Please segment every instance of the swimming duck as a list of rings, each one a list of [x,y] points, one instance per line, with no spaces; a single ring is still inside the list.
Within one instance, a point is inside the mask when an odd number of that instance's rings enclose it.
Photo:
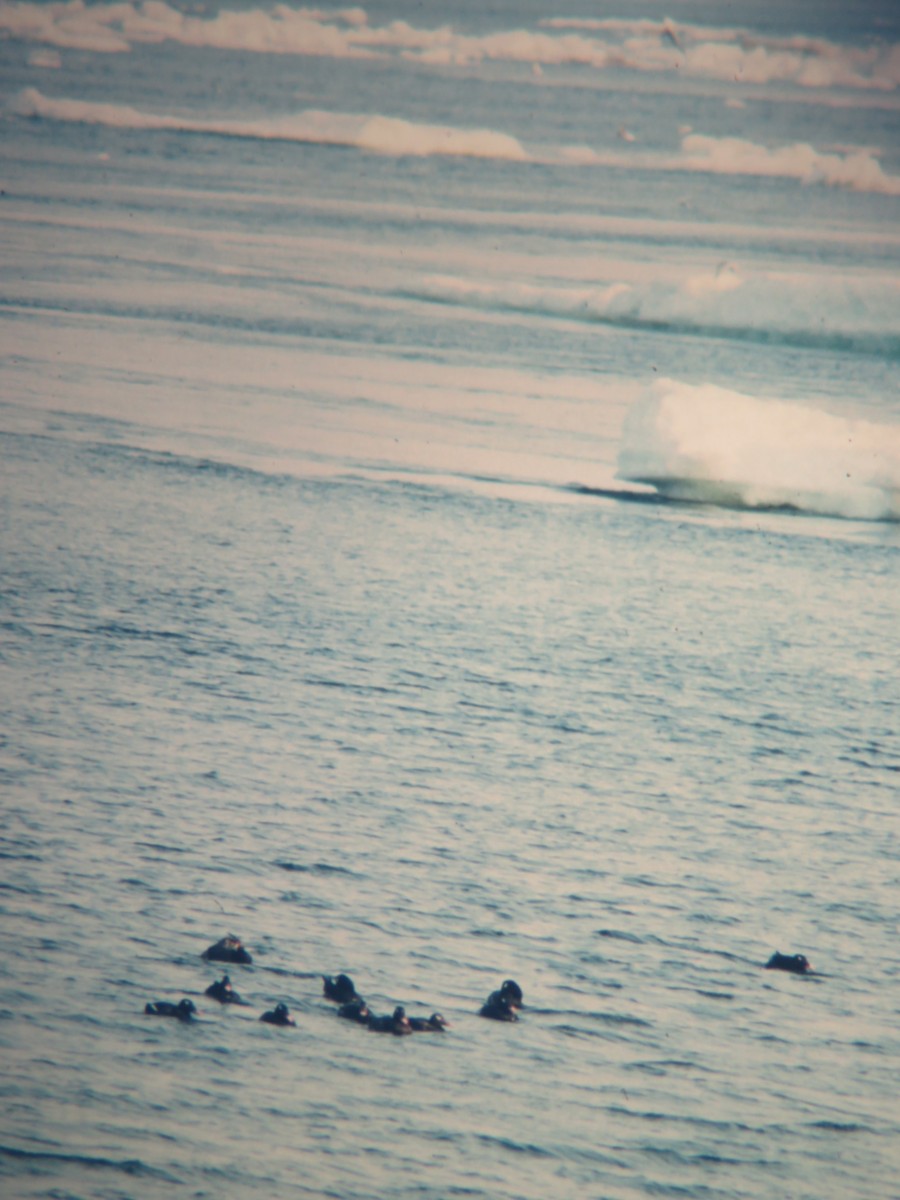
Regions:
[[[204,951],[201,956],[204,960],[225,962],[248,965],[252,963],[252,957],[238,938],[230,934],[224,937]]]
[[[480,1009],[479,1015],[494,1020],[512,1022],[519,1021],[518,1012],[515,1006],[499,992],[494,992]]]
[[[196,1008],[190,999],[184,998],[177,1004],[166,1001],[159,1001],[146,1004],[144,1011],[146,1015],[152,1015],[172,1017],[184,1022],[189,1022],[196,1013]]]
[[[812,968],[808,959],[801,954],[786,955],[776,951],[765,965],[765,969],[776,969],[798,974],[804,974],[812,972]]]
[[[347,974],[339,974],[334,978],[327,976],[323,976],[323,993],[326,998],[340,1004],[346,1004],[362,999],[356,991],[352,980]]]
[[[342,1018],[362,1024],[368,1024],[372,1018],[372,1014],[365,1001],[358,996],[356,999],[342,1005],[338,1011],[338,1016]]]
[[[368,1029],[379,1032],[388,1032],[400,1036],[412,1033],[412,1027],[403,1007],[398,1005],[391,1016],[371,1016],[368,1022]]]
[[[441,1013],[434,1013],[429,1017],[425,1018],[421,1017],[409,1017],[409,1023],[413,1032],[424,1032],[437,1031],[441,1032],[450,1026]]]
[[[524,1006],[523,993],[521,988],[514,980],[508,979],[502,984],[500,989],[491,993],[480,1011],[480,1015],[492,1019],[508,1021],[517,1020],[517,1011]]]
[[[516,981],[507,978],[499,989],[491,993],[487,1000],[480,1010],[480,1015],[486,1018],[503,1021],[518,1021],[518,1010],[524,1006],[523,993],[521,988]]]
[[[523,991],[516,981],[508,979],[502,983],[499,993],[513,1008],[519,1009],[524,1007]]]
[[[287,1006],[283,1003],[279,1003],[274,1010],[263,1013],[260,1017],[260,1021],[280,1026],[295,1026],[296,1022],[290,1015]]]
[[[205,995],[209,996],[223,1004],[233,1004],[247,1006],[248,1002],[242,999],[239,994],[235,991],[227,974],[222,979],[211,984],[205,991]]]

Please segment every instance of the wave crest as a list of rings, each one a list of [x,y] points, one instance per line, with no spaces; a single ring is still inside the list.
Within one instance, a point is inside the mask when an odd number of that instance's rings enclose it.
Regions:
[[[815,514],[867,520],[900,521],[900,426],[840,418],[818,409],[774,399],[749,396],[712,385],[695,386],[662,379],[630,409],[624,427],[617,477],[632,482],[652,485],[665,498],[751,509],[788,509]]]
[[[870,148],[862,147],[843,153],[823,153],[806,143],[786,145],[772,149],[738,138],[717,138],[690,133],[682,139],[683,162],[681,168],[716,174],[732,174],[793,179],[809,184],[820,183],[862,191],[895,196],[900,194],[900,178],[885,173]]]
[[[842,46],[822,38],[762,36],[740,28],[716,28],[647,20],[550,18],[534,29],[499,30],[482,34],[465,34],[449,26],[418,28],[399,20],[373,27],[364,9],[356,7],[330,11],[277,5],[272,8],[221,10],[211,15],[187,15],[161,0],[86,4],[81,0],[48,4],[25,1],[0,5],[0,35],[67,48],[110,53],[128,51],[134,45],[171,41],[190,46],[261,53],[340,57],[385,56],[408,58],[427,65],[465,65],[491,61],[667,73],[759,85],[778,81],[806,89],[845,88],[892,92],[900,83],[900,47],[877,41],[861,46]]]
[[[414,156],[446,155],[571,167],[703,172],[715,174],[764,176],[830,185],[889,195],[900,195],[900,177],[885,173],[870,148],[864,147],[826,154],[805,143],[771,149],[745,140],[690,134],[683,138],[681,155],[599,152],[586,145],[525,145],[517,138],[501,131],[429,125],[381,114],[338,113],[316,110],[249,120],[143,112],[127,106],[46,96],[31,86],[14,97],[9,109],[19,116],[106,125],[118,128],[172,130],[226,136],[346,146],[386,154]]]
[[[529,156],[517,139],[502,132],[421,124],[387,116],[306,110],[293,115],[252,120],[217,119],[194,116],[174,116],[141,111],[129,106],[47,97],[35,88],[26,88],[14,99],[11,108],[18,116],[99,125],[125,129],[178,131],[232,137],[351,147],[378,153],[405,156],[439,155],[484,158],[511,161],[529,161]]]
[[[417,299],[490,311],[516,312],[653,332],[675,333],[866,354],[888,358],[900,358],[900,286],[893,279],[825,280],[816,273],[744,275],[737,265],[723,260],[715,269],[689,270],[679,282],[628,282],[613,280],[589,286],[464,279],[450,276],[435,276],[422,280],[411,292]]]

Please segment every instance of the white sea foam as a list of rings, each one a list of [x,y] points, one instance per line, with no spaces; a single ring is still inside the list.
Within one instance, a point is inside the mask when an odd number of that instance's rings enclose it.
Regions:
[[[425,156],[444,155],[571,166],[604,167],[777,177],[891,195],[900,195],[900,177],[886,173],[871,150],[865,147],[824,153],[805,143],[771,149],[742,139],[709,137],[693,133],[683,136],[681,154],[667,155],[598,151],[586,145],[527,146],[511,134],[489,129],[465,129],[419,123],[383,114],[360,114],[307,110],[295,114],[249,120],[152,113],[126,106],[47,96],[31,86],[14,97],[9,107],[16,115],[135,129],[177,130],[226,136],[346,146],[385,154]]]
[[[554,281],[543,285],[527,282],[443,275],[426,277],[416,287],[416,296],[442,303],[652,329],[665,329],[804,345],[834,346],[894,356],[900,352],[900,283],[888,276],[850,276],[839,279],[825,278],[819,273],[745,273],[734,263],[723,261],[716,266],[658,280],[610,279],[590,285]]]
[[[160,0],[147,0],[143,4],[121,3],[84,5],[83,0],[70,0],[66,3],[41,4],[24,2],[0,5],[0,33],[20,39],[98,52],[125,52],[134,45],[170,41],[190,46],[267,53],[350,57],[370,54],[365,43],[371,40],[364,11],[357,8],[329,12],[278,5],[268,10],[221,11],[210,17],[188,16]]]
[[[900,520],[900,426],[841,418],[818,409],[780,400],[745,395],[712,385],[696,386],[662,379],[630,409],[625,422],[618,469],[619,478],[651,485],[668,498],[748,508],[790,507],[804,512],[871,520]]]
[[[447,155],[527,162],[529,156],[516,138],[490,130],[464,129],[416,123],[381,115],[347,114],[308,110],[289,116],[253,120],[219,119],[149,113],[127,106],[47,97],[35,88],[27,88],[15,98],[11,109],[21,116],[102,125],[125,129],[172,130],[239,137],[355,147],[378,153],[410,156]]]
[[[887,174],[871,150],[864,148],[849,149],[844,152],[824,153],[803,142],[771,149],[739,138],[714,138],[692,133],[683,138],[681,168],[719,174],[761,176],[797,179],[805,183],[820,183],[889,195],[900,195],[900,177]]]
[[[548,18],[539,23],[546,28],[619,36],[631,57],[628,64],[636,69],[651,70],[679,69],[684,74],[755,84],[786,82],[809,88],[843,87],[894,90],[900,82],[900,47],[889,42],[864,46],[842,46],[821,38],[798,35],[783,36],[754,34],[743,28],[714,27],[675,23],[670,18],[660,21],[611,18]]]
[[[47,44],[106,52],[128,51],[134,44],[173,41],[188,45],[266,53],[348,57],[370,55],[404,56],[431,65],[462,65],[488,61],[522,62],[542,68],[570,64],[596,69],[617,68],[649,72],[664,72],[752,84],[782,82],[805,88],[840,88],[894,90],[900,82],[900,47],[895,45],[842,46],[814,37],[759,37],[737,28],[712,28],[651,21],[550,19],[536,29],[501,30],[479,35],[463,34],[451,27],[417,28],[402,20],[374,27],[361,7],[329,11],[284,6],[236,11],[221,10],[212,16],[188,16],[162,1],[86,5],[80,0],[48,4],[23,2],[0,5],[0,34]]]

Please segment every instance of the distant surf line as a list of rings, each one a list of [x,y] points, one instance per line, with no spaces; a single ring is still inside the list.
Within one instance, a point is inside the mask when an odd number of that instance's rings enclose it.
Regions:
[[[458,157],[534,165],[655,171],[670,171],[789,180],[808,185],[821,185],[892,196],[900,196],[900,177],[886,173],[869,147],[848,148],[845,152],[823,152],[806,143],[768,147],[737,138],[716,138],[692,132],[683,134],[680,153],[662,154],[600,152],[587,145],[539,146],[527,147],[519,138],[501,131],[427,124],[385,114],[345,113],[308,109],[292,114],[253,119],[163,114],[143,111],[130,106],[47,96],[30,86],[13,97],[8,110],[18,117],[112,127],[124,130],[156,131],[342,147],[394,157]]]
[[[844,354],[849,353],[891,360],[900,359],[900,333],[880,330],[850,330],[768,326],[708,320],[698,308],[697,316],[666,316],[637,311],[643,306],[651,307],[655,297],[634,293],[625,285],[599,286],[593,289],[553,292],[549,289],[529,288],[517,297],[513,291],[483,287],[458,280],[438,281],[434,285],[407,289],[400,293],[403,298],[460,308],[468,308],[495,313],[509,313],[602,326],[654,335],[715,339],[720,341],[779,346]]]
[[[437,27],[417,26],[402,20],[375,26],[362,6],[325,11],[282,4],[269,8],[223,9],[208,16],[185,13],[161,0],[152,4],[71,2],[50,5],[25,2],[0,6],[0,34],[27,42],[102,54],[128,53],[135,47],[174,43],[195,48],[261,54],[411,62],[430,69],[473,67],[498,62],[530,66],[538,83],[545,68],[572,68],[595,72],[625,72],[732,82],[738,80],[752,88],[776,83],[819,94],[834,89],[890,93],[900,84],[896,47],[888,42],[852,46],[797,33],[789,38],[736,26],[704,26],[670,20],[549,18],[537,22],[537,28],[496,29],[482,33],[466,32],[448,20]]]

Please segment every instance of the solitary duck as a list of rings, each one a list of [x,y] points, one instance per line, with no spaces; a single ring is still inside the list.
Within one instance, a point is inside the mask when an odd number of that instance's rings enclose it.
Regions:
[[[505,1021],[513,1021],[518,1020],[518,1010],[524,1006],[523,993],[521,988],[514,980],[508,979],[502,983],[501,988],[491,994],[480,1010],[480,1015],[490,1019]]]
[[[213,983],[205,990],[205,994],[223,1004],[233,1004],[247,1006],[247,1002],[235,991],[227,974],[221,980]]]
[[[796,974],[804,974],[809,973],[813,970],[809,961],[803,954],[786,955],[776,951],[765,965],[765,969],[777,969]]]
[[[442,1014],[436,1012],[427,1018],[419,1017],[409,1017],[409,1023],[413,1032],[430,1032],[437,1031],[442,1032],[449,1027],[449,1023],[445,1019]]]
[[[411,1025],[402,1006],[397,1006],[391,1016],[371,1016],[368,1022],[369,1030],[392,1033],[399,1036],[413,1033]]]
[[[479,1015],[486,1018],[499,1021],[515,1022],[519,1019],[517,1010],[508,1000],[502,997],[497,993],[493,993],[485,1003],[480,1010]]]
[[[201,956],[204,960],[224,962],[247,965],[252,963],[252,957],[243,945],[239,938],[229,934],[224,937],[204,951]]]
[[[260,1021],[271,1024],[281,1026],[295,1026],[296,1022],[290,1015],[287,1006],[283,1003],[279,1003],[274,1010],[263,1013],[260,1017]]]
[[[358,997],[356,999],[342,1005],[338,1010],[338,1016],[342,1018],[366,1025],[369,1023],[373,1015],[365,1002],[362,998]]]
[[[347,974],[339,974],[334,978],[327,976],[323,976],[323,993],[326,998],[340,1004],[346,1004],[362,999],[357,993],[352,979]]]
[[[184,998],[177,1004],[166,1001],[159,1001],[146,1004],[144,1011],[146,1015],[154,1015],[175,1018],[183,1022],[190,1022],[197,1011],[191,999]]]

